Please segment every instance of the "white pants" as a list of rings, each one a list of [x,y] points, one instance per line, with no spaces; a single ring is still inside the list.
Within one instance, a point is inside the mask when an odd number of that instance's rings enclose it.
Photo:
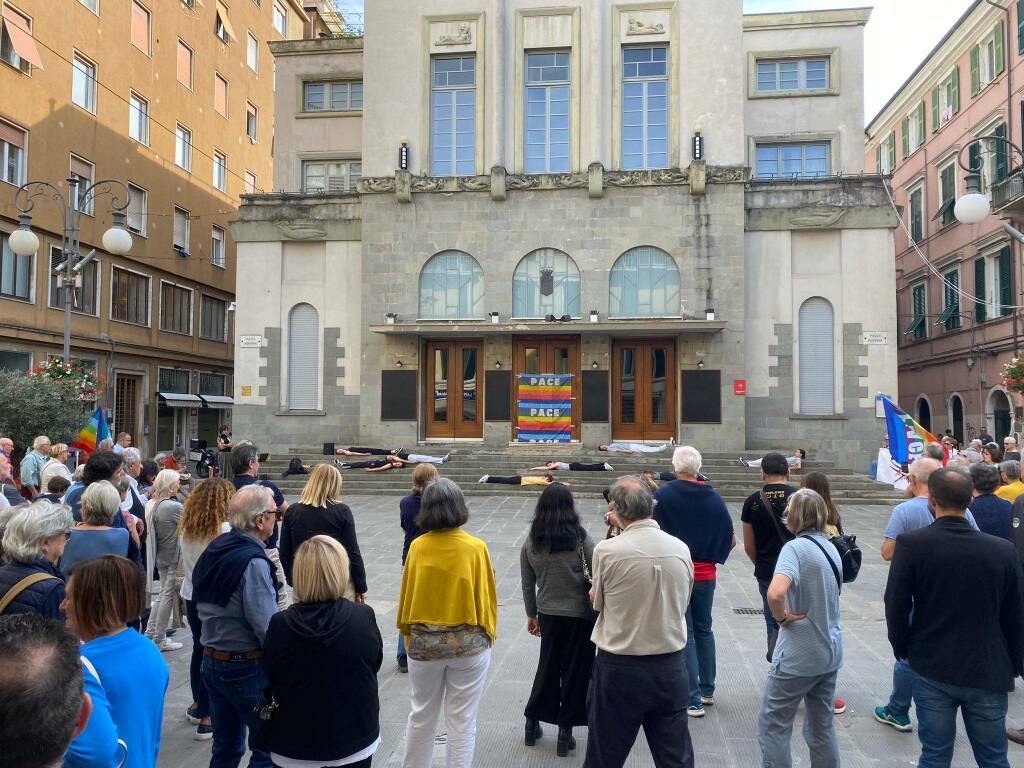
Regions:
[[[144,634],[158,644],[163,642],[180,590],[183,578],[182,574],[176,570],[167,569],[160,572],[160,588],[152,605],[149,620]]]
[[[432,661],[418,661],[410,657],[408,661],[411,690],[411,711],[407,722],[405,755],[403,768],[430,768],[432,761],[437,721],[443,702],[447,735],[446,768],[471,768],[474,755],[477,711],[482,696],[491,654],[491,649],[472,656]]]
[[[437,464],[439,465],[444,463],[446,457],[436,457],[427,455],[410,453],[408,456],[408,460],[413,462],[424,463]]]

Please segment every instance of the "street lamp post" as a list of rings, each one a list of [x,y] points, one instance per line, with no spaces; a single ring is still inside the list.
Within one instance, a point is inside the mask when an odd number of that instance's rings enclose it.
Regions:
[[[79,191],[80,178],[73,175],[68,178],[68,201],[55,185],[47,181],[30,181],[18,188],[14,200],[20,214],[20,227],[9,235],[9,246],[16,255],[28,257],[38,252],[40,239],[31,229],[31,214],[39,198],[49,199],[59,205],[63,223],[62,242],[61,246],[63,261],[57,268],[50,267],[58,280],[58,288],[63,290],[63,303],[65,318],[63,345],[63,358],[65,363],[71,362],[70,348],[72,313],[75,285],[83,269],[95,256],[95,249],[83,257],[80,252],[80,224],[82,213],[97,196],[106,195],[111,197],[112,225],[102,236],[103,249],[114,255],[126,255],[132,248],[132,236],[125,227],[126,213],[131,194],[123,182],[111,179],[103,179],[87,185]]]
[[[961,148],[957,160],[958,164],[966,173],[965,177],[966,193],[957,200],[954,207],[954,216],[963,224],[979,224],[991,213],[991,201],[981,190],[981,172],[984,162],[980,151],[976,159],[977,165],[964,164],[964,156],[976,145],[985,146],[985,142],[997,142],[1002,144],[1024,161],[1024,150],[1003,136],[992,134],[971,140]]]

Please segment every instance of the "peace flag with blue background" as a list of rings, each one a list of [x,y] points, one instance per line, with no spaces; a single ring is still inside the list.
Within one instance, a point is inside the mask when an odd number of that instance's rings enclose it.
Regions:
[[[572,437],[572,374],[518,374],[518,442],[531,443],[545,443],[570,442]]]
[[[889,443],[889,451],[894,461],[902,465],[910,463],[924,455],[924,446],[931,441],[938,444],[939,440],[887,397],[882,396]]]

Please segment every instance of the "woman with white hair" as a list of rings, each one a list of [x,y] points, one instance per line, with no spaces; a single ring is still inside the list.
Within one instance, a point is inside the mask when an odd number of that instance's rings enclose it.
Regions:
[[[145,634],[157,644],[161,651],[179,650],[183,645],[166,637],[166,632],[181,586],[180,548],[177,532],[182,513],[182,504],[175,498],[180,486],[180,475],[176,470],[164,469],[157,474],[146,508],[147,548],[147,569],[146,578],[149,596],[155,596]],[[159,574],[159,592],[152,578],[154,566]]]
[[[60,562],[61,571],[67,579],[75,565],[81,562],[108,554],[126,557],[134,562],[138,562],[138,552],[127,529],[111,527],[120,509],[120,493],[110,482],[103,480],[88,486],[82,497],[82,522],[75,526]]]
[[[65,597],[65,581],[56,565],[63,553],[74,522],[69,506],[45,501],[38,501],[23,507],[9,520],[3,535],[3,550],[8,563],[0,568],[0,615],[10,615],[18,613],[35,613],[64,622],[65,617],[61,605]]]
[[[58,476],[66,478],[70,484],[73,480],[71,470],[66,466],[69,456],[69,446],[64,443],[56,443],[51,446],[49,453],[50,457],[40,470],[39,477],[41,493],[47,493],[50,479]]]
[[[767,603],[780,628],[759,716],[758,735],[765,765],[791,765],[791,737],[793,722],[800,703],[805,702],[804,736],[810,750],[811,765],[839,766],[840,758],[833,717],[833,706],[837,675],[842,663],[842,646],[839,599],[842,581],[842,561],[825,533],[828,516],[827,504],[814,490],[803,488],[790,495],[786,512],[786,526],[796,537],[782,547],[767,593]]]

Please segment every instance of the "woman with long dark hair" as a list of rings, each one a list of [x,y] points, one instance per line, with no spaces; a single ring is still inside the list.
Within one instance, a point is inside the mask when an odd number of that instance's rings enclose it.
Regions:
[[[538,501],[529,534],[520,554],[522,584],[528,631],[541,639],[540,657],[530,698],[525,709],[525,744],[531,747],[542,735],[540,721],[558,725],[557,754],[565,757],[575,746],[571,728],[587,724],[586,697],[595,651],[590,638],[596,619],[587,596],[594,543],[582,525],[570,489],[561,483],[553,483],[544,490]]]
[[[841,519],[838,509],[832,498],[829,478],[823,472],[811,472],[803,476],[800,487],[813,490],[819,494],[825,503],[827,511],[826,533],[831,536],[841,535],[843,531]]]

